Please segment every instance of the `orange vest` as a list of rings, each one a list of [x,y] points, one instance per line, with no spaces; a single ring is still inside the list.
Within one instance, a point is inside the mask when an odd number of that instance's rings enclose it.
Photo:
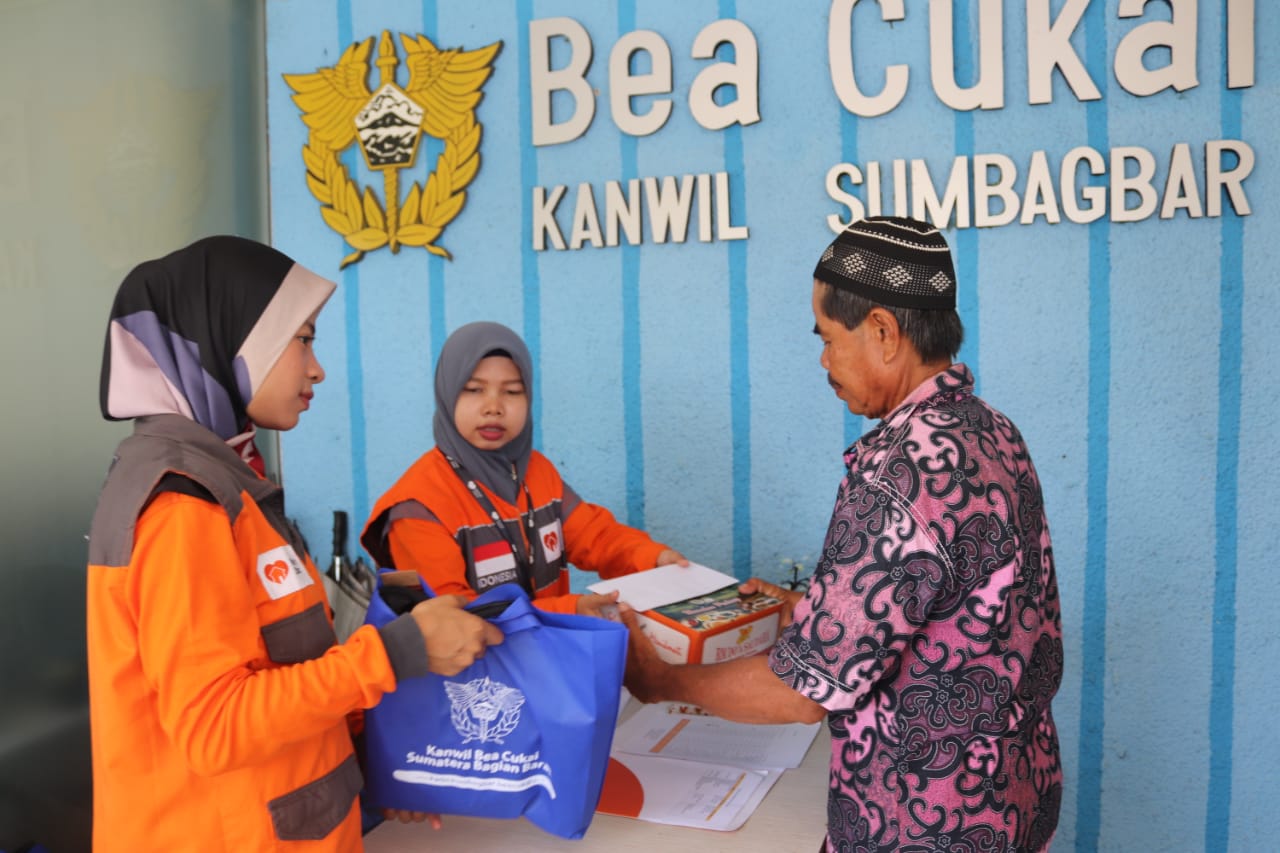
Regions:
[[[284,512],[280,489],[258,477],[212,433],[176,415],[139,419],[133,435],[121,444],[101,496],[90,534],[87,630],[94,785],[94,850],[352,851],[362,848],[357,796],[363,781],[353,750],[346,716],[374,704],[397,683],[383,639],[373,627],[361,628],[348,642],[337,646],[320,576]],[[177,472],[177,491],[165,490]]]
[[[666,546],[653,540],[645,533],[617,522],[608,510],[581,500],[543,455],[533,450],[516,504],[506,502],[482,484],[478,484],[508,530],[506,536],[468,489],[438,447],[421,456],[375,504],[360,541],[381,567],[417,570],[436,594],[459,594],[471,597],[498,583],[518,582],[547,610],[574,613],[577,596],[569,594],[568,564],[611,578],[651,568]],[[520,552],[513,552],[512,539]]]

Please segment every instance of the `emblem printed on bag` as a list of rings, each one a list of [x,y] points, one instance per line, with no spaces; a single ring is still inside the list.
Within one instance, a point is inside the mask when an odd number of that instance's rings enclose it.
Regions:
[[[302,152],[308,188],[320,204],[323,220],[357,250],[343,259],[340,268],[361,260],[366,252],[386,247],[396,254],[402,245],[419,247],[449,260],[453,256],[437,242],[466,203],[466,190],[479,169],[482,128],[474,115],[502,41],[475,50],[439,49],[424,35],[400,35],[408,81],[402,89],[395,80],[399,61],[390,31],[381,33],[376,61],[380,78],[375,92],[368,85],[373,37],[349,45],[336,64],[311,73],[283,75],[310,133]],[[400,198],[399,172],[413,167],[423,132],[444,144],[423,186],[414,181],[405,199]],[[360,188],[338,155],[358,140],[368,170],[382,172],[384,193],[381,204],[371,187]]]
[[[434,787],[505,793],[517,793],[536,787],[544,788],[553,800],[557,797],[550,766],[541,756],[540,751],[522,752],[507,749],[487,751],[478,746],[465,748],[427,743],[422,752],[409,751],[404,759],[413,769],[403,767],[392,772],[392,778],[404,783]],[[451,705],[450,721],[457,734],[462,736],[462,747],[471,742],[503,744],[503,739],[518,727],[525,697],[522,691],[486,677],[463,683],[445,681],[444,686]]]
[[[492,680],[488,676],[465,683],[445,682],[446,691],[451,703],[451,721],[458,733],[464,737],[463,744],[473,741],[502,743],[504,737],[514,731],[520,720],[520,710],[525,700],[524,694],[517,689]]]
[[[259,554],[256,563],[257,573],[264,588],[273,600],[278,599],[312,585],[313,581],[296,552],[288,545],[282,545]]]

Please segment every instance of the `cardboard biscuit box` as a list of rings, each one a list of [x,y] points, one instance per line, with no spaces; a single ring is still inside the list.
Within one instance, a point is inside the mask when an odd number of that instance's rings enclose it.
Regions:
[[[736,583],[711,593],[643,611],[637,614],[641,628],[652,640],[661,658],[670,663],[716,663],[767,651],[778,637],[782,601],[762,593],[744,597],[738,595]]]

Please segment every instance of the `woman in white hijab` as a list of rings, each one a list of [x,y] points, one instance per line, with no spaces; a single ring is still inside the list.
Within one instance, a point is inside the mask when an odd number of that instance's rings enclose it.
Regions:
[[[94,788],[94,847],[97,851],[282,849],[348,851],[361,849],[361,822],[357,798],[363,784],[347,720],[410,676],[458,672],[502,636],[491,624],[460,609],[463,600],[453,595],[426,602],[381,629],[363,627],[341,645],[336,642],[320,577],[285,510],[282,489],[262,476],[252,440],[255,426],[292,429],[324,375],[311,347],[319,311],[335,287],[270,247],[237,237],[211,237],[133,269],[118,289],[108,328],[99,394],[104,418],[135,420],[133,434],[120,444],[99,501],[89,536],[88,649]]]

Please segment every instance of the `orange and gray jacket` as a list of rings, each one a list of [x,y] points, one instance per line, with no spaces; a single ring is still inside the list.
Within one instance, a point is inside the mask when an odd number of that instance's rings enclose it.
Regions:
[[[121,443],[102,492],[89,537],[88,646],[94,771],[94,850],[359,850],[361,829],[357,799],[362,783],[347,720],[375,703],[401,679],[426,673],[427,660],[421,632],[407,615],[380,630],[364,626],[342,645],[336,643],[322,582],[295,528],[285,517],[281,489],[255,475],[215,434],[179,415],[138,418],[133,435]]]
[[[607,509],[581,500],[544,455],[532,450],[516,504],[508,503],[482,483],[472,480],[501,520],[494,520],[437,447],[420,457],[376,503],[360,540],[380,566],[418,571],[436,594],[459,594],[470,597],[500,583],[513,582],[522,585],[543,609],[573,613],[577,596],[569,594],[568,564],[597,573],[604,579],[652,568],[666,546],[651,539],[646,533],[619,523]]]

